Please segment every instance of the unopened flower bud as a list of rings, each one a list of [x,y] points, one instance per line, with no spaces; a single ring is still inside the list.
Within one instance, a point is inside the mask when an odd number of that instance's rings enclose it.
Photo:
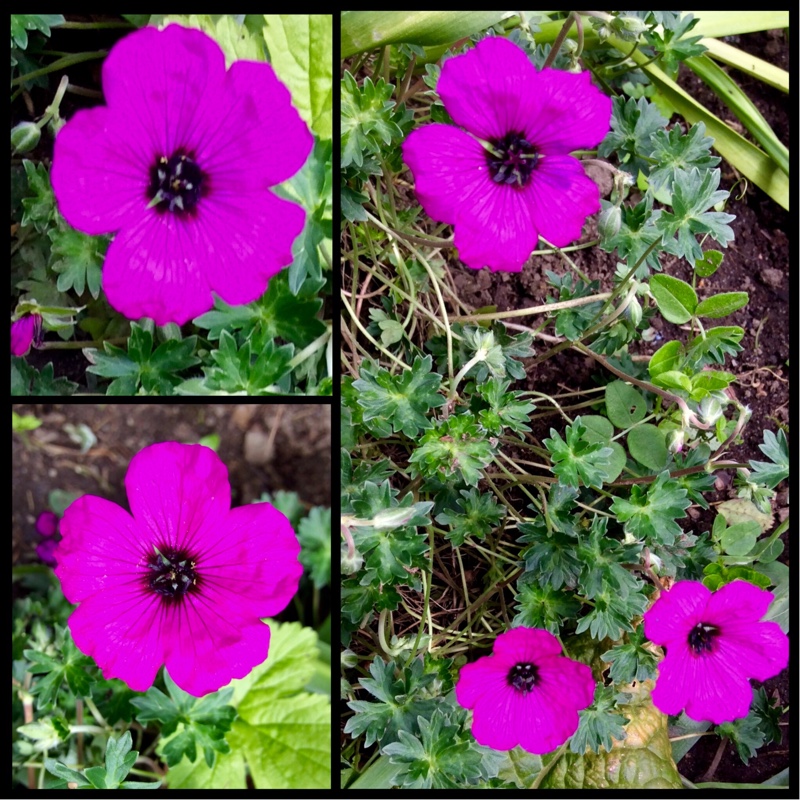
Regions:
[[[356,667],[359,661],[358,657],[351,649],[345,649],[340,656],[340,661],[342,668],[351,669]]]
[[[41,136],[40,130],[36,124],[32,122],[22,122],[15,126],[11,131],[11,144],[15,151],[19,153],[24,153],[33,150],[39,143]]]
[[[705,423],[713,425],[723,413],[723,409],[719,401],[714,397],[710,395],[701,400],[699,409],[700,415]]]
[[[606,240],[614,236],[619,231],[621,224],[621,209],[615,205],[611,205],[602,211],[598,218],[598,231],[602,239]]]
[[[353,574],[360,570],[363,564],[363,558],[359,552],[355,550],[352,555],[349,554],[347,546],[343,543],[342,545],[340,558],[342,574],[347,575]]]
[[[673,453],[680,453],[683,447],[685,437],[683,429],[679,430],[673,430],[668,433],[666,437],[666,441],[669,452]]]
[[[633,15],[622,15],[617,18],[617,22],[621,25],[623,29],[637,36],[642,33],[647,29],[647,26],[643,20]]]

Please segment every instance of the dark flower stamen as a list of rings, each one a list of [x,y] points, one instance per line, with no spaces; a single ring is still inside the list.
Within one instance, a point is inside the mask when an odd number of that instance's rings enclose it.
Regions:
[[[185,551],[166,547],[161,549],[154,548],[153,554],[149,557],[147,562],[150,572],[146,577],[146,584],[149,589],[161,595],[169,602],[175,601],[180,599],[189,592],[196,590],[199,578],[196,568],[196,561],[189,556]]]
[[[514,689],[522,694],[526,694],[532,690],[538,679],[538,671],[536,666],[531,663],[520,663],[512,667],[507,676],[507,683]]]
[[[148,196],[151,205],[160,211],[191,212],[207,188],[204,184],[207,177],[195,161],[189,156],[179,151],[168,158],[162,155],[151,169]]]
[[[719,629],[714,626],[699,622],[690,632],[688,638],[688,643],[690,648],[695,654],[700,655],[706,652],[711,652],[713,648],[713,640],[719,633]]]
[[[486,155],[490,173],[493,181],[522,188],[527,185],[538,161],[539,155],[534,145],[527,141],[521,133],[511,132],[501,139],[488,140],[493,150],[487,150]]]

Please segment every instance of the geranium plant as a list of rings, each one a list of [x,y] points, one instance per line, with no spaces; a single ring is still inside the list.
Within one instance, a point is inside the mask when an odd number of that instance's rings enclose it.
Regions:
[[[785,206],[784,147],[764,120],[750,119],[762,150],[725,125],[675,82],[683,63],[714,87],[725,82],[707,62],[715,21],[674,12],[634,12],[377,14],[346,11],[342,16],[342,489],[342,611],[343,785],[352,788],[677,788],[696,785],[679,771],[681,758],[703,735],[733,742],[745,763],[764,745],[779,740],[783,700],[750,682],[772,679],[788,666],[787,568],[782,555],[788,520],[774,521],[776,489],[789,475],[785,426],[752,430],[750,408],[738,397],[736,366],[746,331],[737,322],[749,292],[717,289],[736,231],[729,164]],[[736,448],[749,440],[768,458],[736,458]],[[529,305],[514,295],[523,286],[541,300]],[[729,93],[731,108],[742,110],[741,89]],[[596,276],[592,267],[606,259],[611,266]]]

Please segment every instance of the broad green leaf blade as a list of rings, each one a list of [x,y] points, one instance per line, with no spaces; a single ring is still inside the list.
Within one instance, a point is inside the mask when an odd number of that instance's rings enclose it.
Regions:
[[[431,46],[447,44],[483,30],[499,22],[509,14],[500,11],[455,13],[451,11],[422,11],[410,13],[406,11],[346,11],[341,14],[341,58],[345,59],[357,53],[393,43],[406,42],[423,46]]]
[[[692,287],[687,283],[681,280],[665,274],[654,274],[650,280],[650,290],[656,300],[658,307],[665,319],[675,324],[683,324],[689,321],[694,314],[698,303],[697,295]]]
[[[743,11],[722,10],[718,11],[704,11],[690,12],[700,19],[692,34],[718,38],[780,28],[788,28],[790,23],[788,11]]]
[[[703,318],[716,319],[727,316],[747,304],[749,297],[746,292],[728,292],[718,294],[710,297],[700,302],[695,311],[696,315]]]
[[[270,54],[270,60],[278,76],[289,88],[294,106],[320,139],[332,139],[332,16],[323,14],[264,14],[265,23],[263,35]]]
[[[669,455],[666,444],[664,432],[653,424],[642,424],[632,429],[628,435],[627,440],[628,448],[632,457],[641,464],[657,472],[666,466]]]
[[[630,427],[643,419],[646,413],[647,405],[645,399],[642,394],[624,381],[616,380],[607,385],[605,395],[606,409],[608,418],[617,428],[624,429]]]
[[[700,42],[707,50],[709,55],[716,60],[733,67],[760,80],[768,85],[785,93],[789,93],[789,73],[770,63],[743,51],[727,43],[714,38],[703,38]]]
[[[706,55],[687,58],[684,63],[720,97],[746,128],[787,175],[789,168],[789,150],[777,137],[768,122],[738,85],[726,72]]]

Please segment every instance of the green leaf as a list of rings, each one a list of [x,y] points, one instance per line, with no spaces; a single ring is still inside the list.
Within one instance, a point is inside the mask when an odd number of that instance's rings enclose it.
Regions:
[[[663,34],[658,29],[645,31],[644,38],[647,43],[654,47],[659,56],[658,62],[665,71],[670,74],[676,74],[680,63],[693,56],[701,55],[706,49],[704,45],[700,44],[701,36],[686,37],[685,35],[700,22],[690,13],[680,18],[673,30],[664,25]]]
[[[687,347],[687,366],[697,370],[710,363],[724,364],[726,356],[735,357],[742,349],[740,343],[745,331],[739,326],[721,326],[705,330],[705,336],[701,335],[696,337],[690,341]]]
[[[163,744],[163,752],[169,766],[173,766],[181,761],[184,755],[191,761],[196,760],[198,747],[203,751],[208,766],[213,767],[216,752],[227,753],[230,749],[225,740],[225,734],[229,731],[236,712],[228,703],[234,691],[229,688],[198,698],[191,696],[179,688],[164,669],[164,678],[169,697],[155,687],[151,687],[144,696],[133,698],[130,703],[140,710],[135,716],[142,725],[154,721],[162,722],[161,734],[171,738]]]
[[[725,256],[719,250],[708,250],[703,253],[703,257],[695,262],[694,268],[697,275],[702,278],[708,277],[714,274],[721,265]]]
[[[643,626],[640,625],[635,631],[627,636],[625,640],[601,656],[602,661],[610,664],[609,677],[618,685],[628,684],[635,680],[639,682],[650,679],[655,679],[657,671],[658,656],[644,636]]]
[[[15,45],[24,50],[28,47],[28,30],[38,30],[48,37],[51,35],[51,28],[64,24],[65,20],[64,16],[60,14],[28,15],[15,15],[11,14],[11,47]]]
[[[706,170],[716,166],[721,158],[711,155],[710,150],[714,139],[705,136],[705,124],[700,122],[690,128],[685,136],[680,125],[676,125],[668,132],[664,129],[655,131],[652,137],[653,150],[651,156],[656,163],[649,176],[649,184],[652,191],[656,192],[663,188],[671,192],[677,172],[695,167],[701,170]]]
[[[549,532],[544,519],[540,518],[532,523],[518,523],[518,530],[523,535],[518,538],[519,543],[531,545],[521,553],[525,561],[526,572],[542,586],[550,585],[556,590],[565,585],[573,589],[583,566],[577,558],[575,537],[559,531]]]
[[[695,310],[695,314],[700,317],[712,319],[717,319],[728,315],[748,304],[749,296],[747,292],[729,292],[715,295],[701,301]]]
[[[650,277],[650,289],[664,318],[675,324],[682,324],[688,322],[695,314],[698,303],[698,299],[693,287],[681,280],[665,274],[657,274]]]
[[[601,488],[606,477],[612,453],[611,448],[600,443],[589,443],[584,437],[586,429],[582,424],[580,417],[576,417],[574,423],[565,428],[566,442],[554,428],[549,429],[551,438],[542,441],[551,454],[554,474],[564,485],[576,487],[582,485]]]
[[[784,431],[779,428],[777,436],[771,431],[764,430],[764,443],[758,447],[771,461],[750,461],[751,473],[750,479],[756,483],[763,484],[770,488],[774,488],[789,476],[789,458],[788,441]]]
[[[57,289],[63,292],[73,289],[77,295],[82,295],[88,286],[89,292],[96,300],[99,295],[101,283],[101,269],[109,241],[104,237],[88,236],[71,228],[59,226],[50,230],[48,235],[52,242],[51,249],[52,256],[51,267],[59,276],[57,282]]]
[[[421,716],[417,718],[419,734],[415,736],[403,729],[398,732],[399,741],[392,742],[382,748],[382,753],[390,757],[390,762],[399,768],[393,777],[398,786],[405,789],[452,789],[476,785],[482,776],[482,749],[469,734],[463,734],[459,711],[453,715],[457,722],[453,725],[450,717],[439,707],[428,719]]]
[[[429,696],[429,688],[436,678],[434,674],[425,672],[423,662],[419,659],[413,659],[410,665],[402,667],[393,661],[386,663],[379,657],[375,657],[370,666],[370,677],[361,678],[360,685],[379,702],[356,700],[346,704],[356,713],[347,720],[343,731],[356,738],[364,734],[364,744],[368,747],[377,741],[384,745],[399,739],[399,731],[404,730],[413,735],[418,731],[418,717],[429,718],[436,708],[437,702]]]
[[[624,544],[608,534],[608,517],[596,515],[592,519],[588,535],[582,535],[577,550],[577,556],[582,565],[578,586],[585,597],[592,599],[609,590],[615,591],[622,599],[641,590],[642,584],[625,566],[639,561],[640,544]]]
[[[332,539],[331,512],[329,508],[314,507],[300,522],[297,532],[302,549],[299,559],[301,563],[308,570],[315,587],[320,589],[330,584],[331,570],[331,545]]]
[[[43,163],[35,164],[26,158],[23,163],[28,183],[28,190],[33,196],[23,197],[22,204],[24,211],[21,223],[23,227],[31,225],[38,231],[43,232],[47,231],[53,221],[55,213],[55,203],[48,170]]]
[[[226,738],[231,751],[218,755],[212,769],[201,757],[192,762],[185,759],[168,771],[166,780],[170,788],[212,788],[217,789],[246,788],[245,766],[256,789],[307,789],[330,788],[330,704],[324,695],[308,693],[303,689],[314,673],[319,659],[315,632],[296,623],[280,624],[270,621],[271,636],[268,658],[244,679],[234,680],[224,692],[233,691],[232,701],[239,714]]]
[[[580,719],[578,730],[573,735],[570,741],[570,750],[574,753],[585,753],[587,748],[596,754],[602,746],[607,751],[612,750],[612,740],[623,741],[627,735],[623,727],[630,720],[615,710],[616,702],[616,694],[613,687],[598,686],[595,691],[595,698],[592,705],[578,712]]]
[[[740,758],[744,764],[748,764],[750,759],[755,756],[757,751],[765,742],[765,734],[760,725],[760,720],[757,714],[751,709],[748,716],[716,726],[716,732],[732,742]]]
[[[620,380],[616,380],[609,383],[606,387],[605,395],[606,411],[609,419],[617,428],[624,429],[631,427],[642,420],[646,416],[647,405],[644,396],[630,385]]]
[[[610,131],[598,148],[598,154],[604,158],[616,152],[623,169],[636,176],[641,172],[648,176],[650,169],[650,160],[653,150],[652,135],[666,126],[667,121],[659,112],[656,106],[644,98],[635,99],[619,96],[614,98]]]
[[[104,353],[93,351],[95,363],[86,370],[102,377],[114,379],[107,389],[108,394],[135,394],[139,384],[147,393],[172,394],[172,389],[181,380],[177,373],[199,363],[200,359],[193,355],[198,337],[192,336],[182,340],[171,339],[162,343],[153,351],[153,335],[149,330],[134,322],[131,327],[127,353],[119,348],[104,342]]]
[[[298,297],[291,293],[288,284],[288,275],[285,270],[270,279],[266,292],[259,300],[247,306],[230,306],[215,296],[215,308],[192,321],[196,326],[208,329],[207,338],[211,341],[218,341],[223,331],[244,330],[247,337],[255,330],[268,338],[280,338],[302,348],[325,331],[325,324],[318,318],[323,302],[319,297]]]
[[[534,580],[530,572],[526,572],[518,583],[518,589],[514,599],[516,603],[515,608],[516,614],[512,621],[512,627],[522,626],[545,629],[557,636],[560,632],[561,625],[568,620],[574,619],[580,609],[580,604],[573,594],[557,590],[548,584],[543,586]]]
[[[531,401],[521,399],[524,393],[520,391],[508,391],[512,381],[494,377],[487,381],[479,383],[476,388],[481,397],[489,403],[490,409],[479,411],[479,419],[481,424],[486,430],[495,435],[501,435],[506,427],[516,433],[522,434],[530,430],[528,423],[530,415],[536,407]]]
[[[637,484],[632,487],[630,499],[615,497],[610,509],[624,525],[625,531],[636,537],[640,541],[648,544],[652,543],[673,544],[681,529],[675,520],[684,516],[686,508],[691,504],[686,491],[679,482],[669,477],[669,473],[665,470],[647,487]]]
[[[291,91],[293,104],[303,118],[321,139],[332,139],[332,92],[333,80],[332,17],[326,14],[266,14],[263,35],[269,51],[271,62],[278,76]]]
[[[431,373],[432,357],[428,356],[415,358],[410,370],[393,375],[373,362],[366,360],[361,365],[359,379],[353,382],[353,388],[358,392],[357,399],[359,405],[364,409],[363,418],[365,422],[375,421],[372,426],[378,436],[387,437],[392,432],[401,432],[410,438],[417,437],[420,431],[430,429],[432,424],[427,415],[430,410],[444,405],[445,399],[438,391],[442,380],[439,374]]]
[[[446,482],[455,477],[470,486],[477,486],[483,470],[494,459],[494,447],[477,425],[472,414],[462,414],[438,421],[434,430],[425,433],[409,458],[413,474]]]
[[[42,422],[34,416],[29,414],[21,415],[14,411],[12,411],[12,432],[20,432],[34,430],[41,426]]]
[[[652,355],[648,364],[648,370],[652,379],[665,372],[672,371],[676,369],[680,363],[683,350],[683,346],[680,341],[674,340],[668,342],[663,345]]]
[[[27,670],[36,676],[30,693],[37,696],[37,708],[42,709],[51,707],[59,704],[59,695],[65,683],[75,698],[87,696],[95,679],[88,669],[93,663],[91,658],[82,654],[77,648],[69,634],[65,633],[63,642],[60,647],[60,652],[54,658],[34,650],[24,650],[23,654],[31,663]]]
[[[669,454],[666,444],[665,435],[663,431],[654,425],[650,424],[641,424],[632,429],[627,436],[627,446],[632,457],[647,468],[657,472],[665,467],[669,458]]]
[[[11,356],[11,396],[63,396],[72,395],[78,388],[77,384],[64,377],[55,378],[53,365],[50,361],[40,372],[26,362],[26,358]]]
[[[264,52],[260,41],[260,37],[256,38],[246,27],[229,15],[166,15],[160,19],[159,26],[163,28],[169,23],[174,22],[183,26],[201,30],[217,41],[225,54],[226,65],[230,66],[232,62],[242,59],[254,61],[265,61]],[[158,15],[154,15],[154,19],[150,22],[155,22]]]
[[[505,507],[499,505],[494,495],[489,493],[482,494],[475,488],[460,491],[462,499],[456,500],[456,509],[447,509],[436,516],[436,520],[439,524],[451,526],[451,530],[446,533],[446,537],[454,547],[460,547],[469,536],[482,539],[500,524],[506,513]]]
[[[678,255],[685,257],[693,267],[696,260],[702,258],[703,253],[695,237],[697,234],[708,235],[724,247],[734,239],[734,234],[728,223],[735,219],[735,215],[714,211],[708,212],[707,209],[727,199],[729,193],[725,191],[717,191],[721,174],[719,169],[702,172],[693,166],[690,170],[679,170],[675,176],[672,201],[674,213],[663,210],[656,222],[656,227],[663,232],[663,242],[670,241],[677,233]]]

